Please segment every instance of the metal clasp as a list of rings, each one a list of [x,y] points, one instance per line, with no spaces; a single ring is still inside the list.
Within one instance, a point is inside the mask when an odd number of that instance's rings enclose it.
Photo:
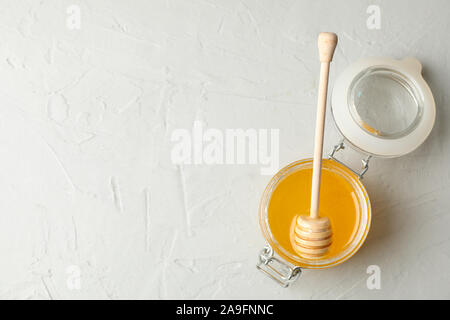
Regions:
[[[361,160],[362,164],[362,168],[360,172],[358,172],[353,169],[347,165],[343,162],[339,160],[334,156],[336,152],[342,149],[345,149],[344,138],[339,144],[335,145],[333,149],[330,153],[329,155],[329,159],[332,159],[337,162],[344,166],[357,175],[359,179],[362,179],[364,175],[367,171],[369,168],[369,162],[372,156],[370,155],[369,154],[366,158]]]
[[[286,288],[292,283],[300,276],[301,272],[301,268],[288,263],[275,257],[274,254],[274,250],[267,244],[260,253],[259,257],[259,261],[256,267],[261,271],[267,275],[274,280],[283,287]]]

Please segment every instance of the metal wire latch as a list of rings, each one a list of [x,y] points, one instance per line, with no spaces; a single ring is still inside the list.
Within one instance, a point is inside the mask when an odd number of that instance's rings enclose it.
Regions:
[[[301,268],[287,263],[275,257],[273,248],[268,245],[267,244],[260,253],[259,257],[259,261],[256,267],[261,271],[274,280],[283,287],[286,288],[292,283],[300,276],[301,272]]]
[[[349,166],[343,162],[339,160],[334,156],[336,152],[342,149],[345,149],[345,146],[344,141],[346,140],[342,140],[339,144],[335,145],[333,149],[330,153],[329,155],[329,159],[332,159],[337,162],[344,166],[357,175],[359,179],[362,179],[364,175],[367,171],[369,168],[369,162],[372,156],[373,155],[368,155],[366,158],[361,160],[362,164],[362,168],[360,172],[358,172],[353,169]]]

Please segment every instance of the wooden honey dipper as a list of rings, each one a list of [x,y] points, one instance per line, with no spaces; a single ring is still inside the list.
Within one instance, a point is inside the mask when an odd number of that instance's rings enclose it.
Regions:
[[[319,259],[327,253],[332,242],[331,238],[332,234],[331,225],[328,217],[319,217],[319,201],[322,163],[323,141],[328,82],[329,72],[329,67],[338,41],[336,33],[319,33],[318,40],[319,55],[321,63],[316,124],[313,166],[310,215],[300,215],[296,217],[296,222],[294,230],[294,250],[302,257],[312,259]]]

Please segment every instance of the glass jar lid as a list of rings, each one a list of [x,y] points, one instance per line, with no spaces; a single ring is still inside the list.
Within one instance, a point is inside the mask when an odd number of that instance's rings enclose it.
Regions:
[[[333,89],[332,100],[332,108],[333,116],[338,127],[345,138],[356,147],[369,154],[390,157],[400,156],[416,149],[428,136],[434,124],[435,112],[435,105],[431,91],[421,75],[421,65],[415,58],[407,58],[401,61],[386,58],[362,60],[350,66],[337,80]]]

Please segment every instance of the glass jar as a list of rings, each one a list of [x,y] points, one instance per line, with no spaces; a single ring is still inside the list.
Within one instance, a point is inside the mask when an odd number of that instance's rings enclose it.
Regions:
[[[356,197],[358,206],[357,214],[358,216],[355,236],[345,249],[338,254],[326,259],[316,260],[305,259],[297,255],[293,254],[286,248],[279,244],[273,235],[270,226],[268,217],[269,205],[272,195],[282,181],[291,175],[299,171],[312,168],[312,159],[304,159],[290,164],[282,169],[271,179],[264,192],[260,203],[259,212],[259,216],[260,226],[268,245],[261,254],[258,268],[265,272],[285,287],[299,275],[299,268],[319,269],[328,268],[344,262],[354,255],[361,246],[366,238],[371,225],[371,210],[370,201],[366,190],[356,174],[343,165],[333,160],[324,160],[321,168],[333,174],[340,175],[350,185]],[[278,259],[275,255],[279,256],[282,260]]]
[[[435,118],[435,103],[430,89],[421,74],[422,67],[419,61],[413,57],[400,60],[388,58],[371,58],[356,62],[347,68],[335,82],[332,94],[331,108],[334,121],[343,138],[333,149],[329,155],[329,159],[323,161],[322,169],[332,174],[339,175],[350,185],[357,201],[358,224],[356,233],[352,240],[341,252],[328,258],[316,260],[304,259],[279,243],[274,236],[269,223],[269,205],[274,192],[283,180],[295,173],[312,167],[312,159],[304,159],[290,164],[279,171],[269,182],[262,196],[259,209],[259,222],[267,245],[260,253],[257,268],[285,287],[297,279],[302,268],[315,269],[323,269],[338,265],[352,257],[364,243],[371,225],[371,207],[368,194],[361,181],[369,166],[369,160],[373,157],[398,157],[413,151],[422,144],[432,130]],[[362,154],[362,167],[360,171],[353,169],[336,157],[338,151],[343,150],[347,145]]]

